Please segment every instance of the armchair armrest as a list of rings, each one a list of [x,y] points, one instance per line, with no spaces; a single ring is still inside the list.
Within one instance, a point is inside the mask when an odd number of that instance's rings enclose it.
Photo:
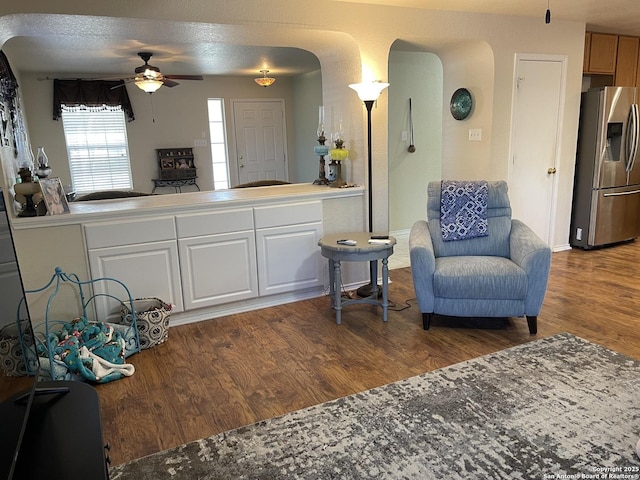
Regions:
[[[414,223],[410,232],[409,241],[409,245],[410,259],[414,286],[419,307],[422,313],[432,313],[434,309],[433,276],[435,271],[435,255],[428,224],[426,221],[422,220]]]
[[[511,260],[525,270],[528,280],[528,287],[527,298],[525,302],[525,315],[530,316],[537,316],[541,308],[546,290],[550,268],[551,256],[551,249],[523,222],[513,219],[510,238],[510,252]]]

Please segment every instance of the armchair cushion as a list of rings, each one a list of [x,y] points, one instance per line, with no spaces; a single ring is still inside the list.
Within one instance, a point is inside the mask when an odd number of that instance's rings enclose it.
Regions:
[[[485,299],[489,298],[507,300],[525,298],[527,291],[527,276],[524,270],[507,258],[487,256],[456,256],[437,258],[433,286],[435,296],[445,298],[470,299]]]

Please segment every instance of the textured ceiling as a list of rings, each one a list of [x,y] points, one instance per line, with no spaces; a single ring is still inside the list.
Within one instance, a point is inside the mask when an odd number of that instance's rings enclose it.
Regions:
[[[636,0],[340,0],[344,2],[437,10],[460,11],[533,17],[543,19],[548,5],[551,11],[553,19],[567,20],[585,22],[589,30],[640,36],[640,1]]]
[[[51,17],[43,16],[47,23],[37,35],[12,37],[2,47],[12,58],[12,65],[19,71],[91,76],[131,76],[135,68],[143,63],[135,53],[150,50],[154,55],[150,62],[166,74],[241,75],[257,76],[262,68],[269,69],[274,76],[295,75],[320,69],[319,60],[312,53],[299,49],[222,44],[199,39],[196,31],[187,36],[172,30],[178,24],[165,23],[160,26],[152,21],[112,18],[110,27],[119,30],[118,36],[95,35],[96,25],[86,25],[86,33],[81,30],[69,36],[63,27],[57,27],[63,34],[54,34],[56,26],[51,25]],[[355,3],[376,4],[396,7],[475,12],[536,17],[543,21],[548,1],[553,20],[572,20],[587,23],[587,29],[640,36],[640,0],[341,0]],[[213,33],[221,36],[226,33]]]

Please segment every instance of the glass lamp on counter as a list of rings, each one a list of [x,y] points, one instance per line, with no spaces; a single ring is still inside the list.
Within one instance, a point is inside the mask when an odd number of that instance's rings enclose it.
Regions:
[[[339,188],[344,187],[347,183],[342,178],[342,162],[348,158],[349,152],[344,146],[344,141],[342,131],[342,124],[341,122],[337,133],[335,134],[334,139],[335,148],[329,151],[330,158],[331,160],[328,167],[328,173],[327,178],[330,180],[329,187]]]
[[[20,181],[14,185],[15,199],[22,207],[22,209],[18,214],[19,217],[30,217],[37,216],[37,211],[35,205],[38,203],[39,199],[35,198],[38,193],[41,197],[41,192],[40,185],[33,181],[32,170],[33,164],[29,165],[30,158],[28,154],[27,157],[20,167],[18,172]]]
[[[320,157],[319,162],[319,174],[317,179],[312,183],[315,185],[326,185],[330,183],[326,176],[325,163],[325,155],[328,155],[329,151],[329,147],[325,145],[326,137],[325,138],[324,115],[324,106],[319,106],[319,119],[317,131],[317,140],[319,145],[314,146],[314,153]]]
[[[36,160],[35,164],[36,166],[35,172],[38,178],[47,178],[51,174],[52,170],[49,165],[48,157],[44,150],[44,147],[37,147],[37,151]]]

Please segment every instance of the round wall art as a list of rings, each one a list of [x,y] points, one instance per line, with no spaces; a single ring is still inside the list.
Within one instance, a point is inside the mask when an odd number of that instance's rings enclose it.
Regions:
[[[450,103],[450,111],[454,119],[459,120],[464,120],[470,115],[473,104],[471,93],[465,88],[459,88],[452,95]]]

